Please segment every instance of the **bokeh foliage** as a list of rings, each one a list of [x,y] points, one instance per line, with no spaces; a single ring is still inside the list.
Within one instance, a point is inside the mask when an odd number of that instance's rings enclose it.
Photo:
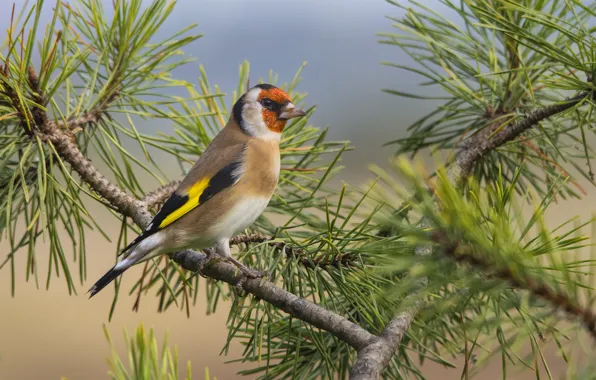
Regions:
[[[180,377],[180,371],[177,346],[170,348],[168,344],[168,337],[167,332],[164,338],[160,348],[158,340],[155,336],[155,332],[152,328],[147,332],[142,324],[136,328],[134,336],[130,337],[126,331],[124,334],[128,358],[121,358],[110,334],[106,326],[104,326],[104,333],[110,347],[112,357],[108,362],[110,369],[108,373],[111,379],[116,380],[141,379],[156,380],[176,380],[180,379],[191,380],[192,376],[191,363],[187,362],[185,378]],[[205,370],[205,380],[210,380],[208,367]]]
[[[428,302],[419,314],[421,324],[412,327],[409,332],[410,344],[421,351],[446,352],[456,357],[468,346],[468,354],[481,364],[492,356],[501,355],[504,377],[510,365],[520,365],[540,371],[550,371],[544,355],[545,347],[555,342],[566,361],[570,359],[568,351],[576,333],[583,334],[582,315],[569,315],[564,312],[569,303],[593,319],[590,309],[594,295],[594,251],[584,229],[594,221],[582,222],[577,218],[560,222],[552,229],[547,226],[544,215],[553,202],[556,191],[550,191],[543,198],[530,188],[524,195],[517,195],[515,189],[523,169],[519,167],[511,183],[498,172],[496,182],[482,185],[475,179],[470,180],[465,191],[454,184],[444,169],[439,169],[434,180],[419,176],[426,169],[421,165],[412,165],[403,156],[393,162],[393,172],[387,172],[375,167],[382,183],[374,197],[386,199],[393,197],[417,200],[412,202],[407,219],[386,210],[379,214],[398,231],[399,241],[407,247],[440,243],[433,256],[419,256],[405,253],[381,242],[374,243],[368,250],[393,257],[382,269],[391,273],[405,273],[401,282],[392,288],[394,297],[403,298],[419,279],[425,278],[425,292]],[[429,219],[434,229],[424,231],[418,227],[418,220],[423,217]],[[563,187],[563,180],[558,180],[552,187]],[[522,206],[531,203],[531,212]],[[436,206],[436,198],[440,199],[440,210]],[[550,289],[552,293],[544,295],[544,289]],[[407,305],[408,299],[404,298],[402,307]],[[429,186],[435,191],[428,193]]]

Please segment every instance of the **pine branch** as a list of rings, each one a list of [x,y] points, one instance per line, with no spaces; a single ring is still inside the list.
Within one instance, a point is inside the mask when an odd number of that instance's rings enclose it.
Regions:
[[[189,250],[173,253],[170,257],[185,269],[192,271],[199,271],[208,277],[234,285],[241,283],[244,291],[279,308],[292,316],[332,334],[342,341],[357,349],[367,346],[375,337],[363,328],[341,316],[332,312],[276,286],[272,283],[263,279],[256,279],[248,278],[233,265],[223,261],[211,262],[205,262],[207,256],[203,253]]]
[[[204,262],[207,256],[203,253],[188,250],[172,254],[171,258],[185,269],[195,272],[199,271],[214,279],[224,281],[232,285],[242,284],[242,288],[247,292],[282,309],[294,317],[329,332],[356,349],[366,346],[374,336],[361,327],[343,317],[284,290],[265,280],[248,278],[233,265],[226,262]],[[53,144],[57,154],[95,191],[124,216],[129,217],[143,230],[151,221],[153,216],[149,213],[146,203],[129,195],[112,183],[85,157],[71,137],[56,121],[48,119],[44,110],[40,107],[32,107],[31,112],[42,141]],[[154,205],[163,200],[167,193],[173,189],[173,183],[152,193],[144,199]],[[259,235],[237,237],[232,240],[236,245],[250,241],[264,241],[271,238]],[[270,242],[278,247],[285,248],[278,242]],[[94,113],[99,115],[101,110]]]
[[[467,178],[475,164],[488,154],[506,143],[514,140],[522,134],[542,121],[576,106],[591,96],[591,92],[581,92],[581,93],[566,101],[535,110],[516,122],[506,125],[507,121],[497,117],[497,121],[491,126],[491,132],[488,136],[484,133],[471,136],[464,143],[464,147],[459,153],[450,174],[452,180],[461,183]],[[410,326],[412,321],[424,304],[423,300],[417,300],[408,310],[400,312],[390,321],[381,335],[367,346],[358,351],[358,358],[351,371],[350,378],[359,380],[370,379],[378,379],[389,363]],[[415,251],[415,255],[424,256],[432,254],[433,250],[431,246],[418,246]],[[420,228],[424,230],[432,227],[428,219],[424,218],[420,224]],[[594,328],[596,320],[587,319],[583,321],[588,324],[590,331]],[[422,278],[419,285],[425,286],[428,279]],[[414,297],[418,293],[412,293],[407,299]],[[434,197],[439,208],[438,199]]]
[[[37,127],[42,141],[51,142],[58,155],[71,166],[90,187],[116,208],[132,218],[137,224],[148,216],[150,217],[149,213],[140,201],[132,197],[110,182],[91,162],[80,150],[76,142],[73,138],[71,130],[75,128],[81,128],[90,123],[97,122],[117,96],[117,91],[100,100],[97,107],[79,117],[69,119],[66,123],[48,119],[46,112],[41,106],[43,102],[43,94],[39,86],[39,82],[34,69],[30,67],[28,73],[29,82],[36,94],[36,106],[31,107],[30,112]],[[26,112],[21,117],[27,117]]]
[[[509,282],[513,287],[528,291],[534,295],[547,301],[557,308],[561,308],[574,317],[581,319],[589,333],[596,339],[596,315],[591,308],[581,306],[577,301],[573,300],[566,294],[557,291],[547,284],[537,278],[527,277],[521,277],[509,268],[502,267],[473,253],[473,248],[462,244],[458,241],[454,242],[449,241],[447,234],[442,231],[434,231],[431,235],[433,241],[441,246],[443,254],[459,262],[464,262],[480,269],[484,272],[491,274],[491,277],[500,279]]]
[[[399,313],[388,323],[384,330],[379,336],[374,338],[370,343],[358,352],[358,358],[351,370],[350,375],[350,380],[381,379],[383,371],[389,364],[396,350],[421,306],[422,302],[418,302],[406,310]]]
[[[145,196],[141,201],[146,204],[150,208],[157,208],[163,204],[166,201],[179,185],[181,181],[177,180],[169,183],[156,189]]]
[[[500,119],[501,122],[494,123],[487,128],[488,134],[484,133],[479,133],[470,137],[465,144],[466,147],[460,151],[456,160],[456,170],[460,172],[457,176],[459,180],[465,180],[469,174],[475,163],[487,154],[510,141],[514,140],[522,134],[542,121],[556,115],[568,110],[578,105],[591,96],[591,92],[584,91],[565,101],[548,106],[534,111],[519,120],[508,125]]]
[[[47,102],[40,87],[39,79],[33,67],[29,67],[27,73],[27,80],[33,92],[32,99],[35,105],[28,108],[22,108],[21,103],[13,89],[8,85],[5,90],[7,95],[13,102],[12,106],[16,109],[24,130],[30,137],[37,133],[42,141],[50,141],[57,150],[58,155],[65,158],[68,163],[76,162],[81,171],[77,173],[95,190],[102,188],[101,183],[109,181],[95,170],[88,159],[84,157],[78,148],[74,135],[78,130],[90,124],[98,122],[104,115],[111,103],[115,101],[118,95],[117,91],[105,96],[93,109],[78,116],[74,116],[65,121],[49,120],[44,108]],[[120,194],[116,188],[110,188],[98,193],[106,199],[110,198],[117,199],[128,196],[124,193]],[[30,168],[32,176],[31,181],[35,180],[37,173],[36,168]],[[7,65],[0,73],[6,72]],[[32,125],[37,129],[31,129]]]

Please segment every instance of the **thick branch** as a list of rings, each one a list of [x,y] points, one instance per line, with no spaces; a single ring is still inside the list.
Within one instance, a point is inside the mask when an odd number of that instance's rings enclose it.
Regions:
[[[389,364],[399,345],[418,311],[422,305],[422,300],[416,300],[414,305],[396,315],[387,325],[384,331],[369,344],[358,352],[358,358],[350,373],[350,379],[354,380],[373,379],[380,379],[383,371]]]
[[[591,95],[591,92],[582,92],[567,101],[542,108],[535,111],[517,121],[503,127],[503,123],[496,123],[491,127],[489,136],[476,137],[472,135],[467,141],[463,150],[459,152],[454,166],[450,172],[451,179],[458,182],[464,181],[468,176],[476,163],[484,156],[508,142],[512,141],[528,130],[544,120],[574,107]],[[387,366],[414,318],[424,303],[420,300],[407,310],[396,315],[388,324],[383,333],[368,346],[359,351],[357,360],[350,374],[350,378],[359,380],[370,379],[379,379],[383,371]],[[428,255],[432,253],[432,248],[427,246],[420,246],[416,248],[416,255]],[[428,221],[425,217],[419,227],[424,228],[431,227]],[[590,329],[595,328],[596,317],[592,322]],[[422,279],[421,285],[425,285],[426,279]]]
[[[256,297],[272,304],[296,318],[329,332],[356,349],[366,346],[375,337],[364,329],[341,316],[334,313],[278,287],[267,280],[246,278],[235,266],[224,261],[211,262],[205,263],[206,255],[195,251],[187,250],[171,255],[172,259],[186,269],[192,271],[198,271],[207,276],[233,285],[243,281],[242,288]]]

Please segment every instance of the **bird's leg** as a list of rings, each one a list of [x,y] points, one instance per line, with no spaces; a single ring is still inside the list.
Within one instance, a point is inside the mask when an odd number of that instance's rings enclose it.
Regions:
[[[206,260],[205,258],[204,262],[207,262],[214,258],[215,253],[213,249],[211,248],[205,248],[203,250],[206,255]]]
[[[204,266],[213,259],[215,258],[215,254],[213,249],[211,248],[206,248],[202,250],[205,253],[206,257],[204,260],[199,263],[199,268],[198,272],[201,276],[205,276],[202,274]]]
[[[259,271],[248,267],[234,258],[231,254],[229,242],[229,238],[218,242],[215,248],[216,253],[224,258],[236,266],[240,271],[244,273],[247,278],[262,278],[268,275],[266,272]],[[235,285],[240,288],[241,288],[245,280],[246,279],[241,279],[239,283]]]

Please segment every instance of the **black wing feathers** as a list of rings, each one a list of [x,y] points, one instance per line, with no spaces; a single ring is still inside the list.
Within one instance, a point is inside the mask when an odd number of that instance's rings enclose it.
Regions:
[[[185,204],[189,199],[188,195],[181,196],[175,192],[167,200],[159,211],[155,216],[149,226],[136,238],[127,246],[122,250],[120,254],[124,253],[140,243],[144,239],[160,230],[159,226],[163,221],[169,215]],[[238,169],[241,165],[240,160],[235,160],[221,169],[211,179],[208,185],[199,197],[199,205],[203,204],[218,193],[234,184],[238,178]]]
[[[237,160],[227,165],[218,172],[210,181],[207,187],[199,197],[199,205],[204,203],[218,193],[235,183],[237,179],[237,171],[241,164],[242,163]]]

